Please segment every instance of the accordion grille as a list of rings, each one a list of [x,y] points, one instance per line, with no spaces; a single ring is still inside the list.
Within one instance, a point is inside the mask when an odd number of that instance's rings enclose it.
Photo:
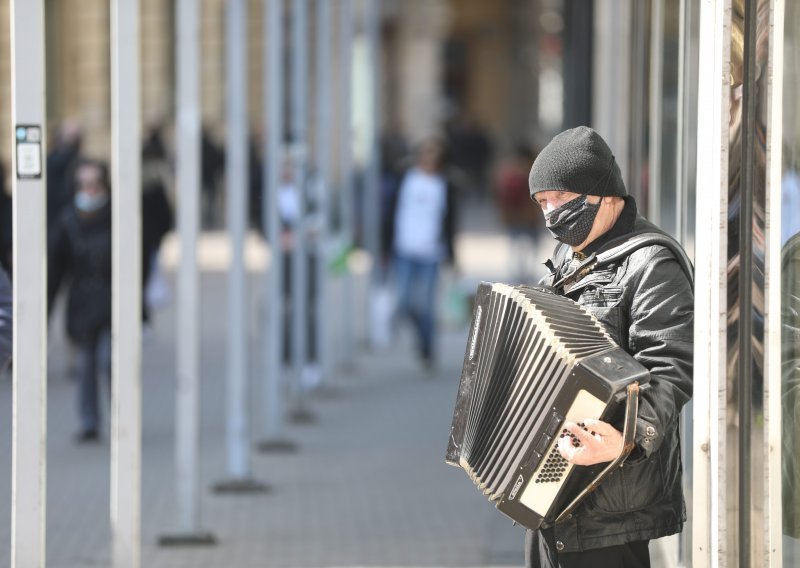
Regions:
[[[615,347],[613,340],[592,314],[570,300],[537,288],[492,284],[482,311],[483,322],[475,322],[472,342],[474,346],[475,369],[470,388],[470,398],[459,455],[459,465],[464,468],[478,487],[491,499],[497,500],[512,480],[522,452],[531,444],[542,420],[546,419],[562,384],[580,360]]]

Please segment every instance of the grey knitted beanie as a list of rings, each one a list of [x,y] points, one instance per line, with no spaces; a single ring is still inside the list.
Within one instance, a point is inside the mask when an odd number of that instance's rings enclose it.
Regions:
[[[534,162],[529,175],[529,186],[531,197],[541,191],[554,190],[601,196],[612,196],[625,197],[627,193],[619,168],[609,147],[599,134],[589,127],[582,126],[560,133],[543,149]]]

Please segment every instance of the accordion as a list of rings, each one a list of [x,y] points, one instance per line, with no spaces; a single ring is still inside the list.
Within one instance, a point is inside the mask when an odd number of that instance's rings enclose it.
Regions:
[[[500,511],[527,528],[535,530],[545,522],[552,523],[565,519],[596,486],[621,463],[633,448],[639,384],[644,388],[650,377],[646,368],[615,344],[598,320],[586,308],[545,288],[483,283],[478,287],[445,461],[464,469],[476,485]],[[590,417],[615,424],[624,420],[623,445],[617,458],[610,463],[590,467],[576,466],[562,458],[556,446],[565,421],[579,422]]]

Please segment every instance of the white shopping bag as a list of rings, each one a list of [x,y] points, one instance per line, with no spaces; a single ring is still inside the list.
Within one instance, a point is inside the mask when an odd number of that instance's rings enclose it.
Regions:
[[[386,348],[391,344],[392,338],[392,322],[396,305],[396,300],[394,292],[391,287],[387,285],[383,285],[376,288],[373,292],[370,301],[370,343],[373,348]]]

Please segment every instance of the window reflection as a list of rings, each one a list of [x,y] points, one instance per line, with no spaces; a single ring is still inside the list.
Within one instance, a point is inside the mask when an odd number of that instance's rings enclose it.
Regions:
[[[782,431],[782,492],[784,544],[783,549],[783,566],[800,566],[800,437],[797,433],[800,426],[800,213],[800,124],[800,112],[797,102],[800,91],[800,58],[797,53],[800,40],[800,7],[797,2],[786,2],[785,8],[783,123],[783,157],[781,219],[782,261]]]

